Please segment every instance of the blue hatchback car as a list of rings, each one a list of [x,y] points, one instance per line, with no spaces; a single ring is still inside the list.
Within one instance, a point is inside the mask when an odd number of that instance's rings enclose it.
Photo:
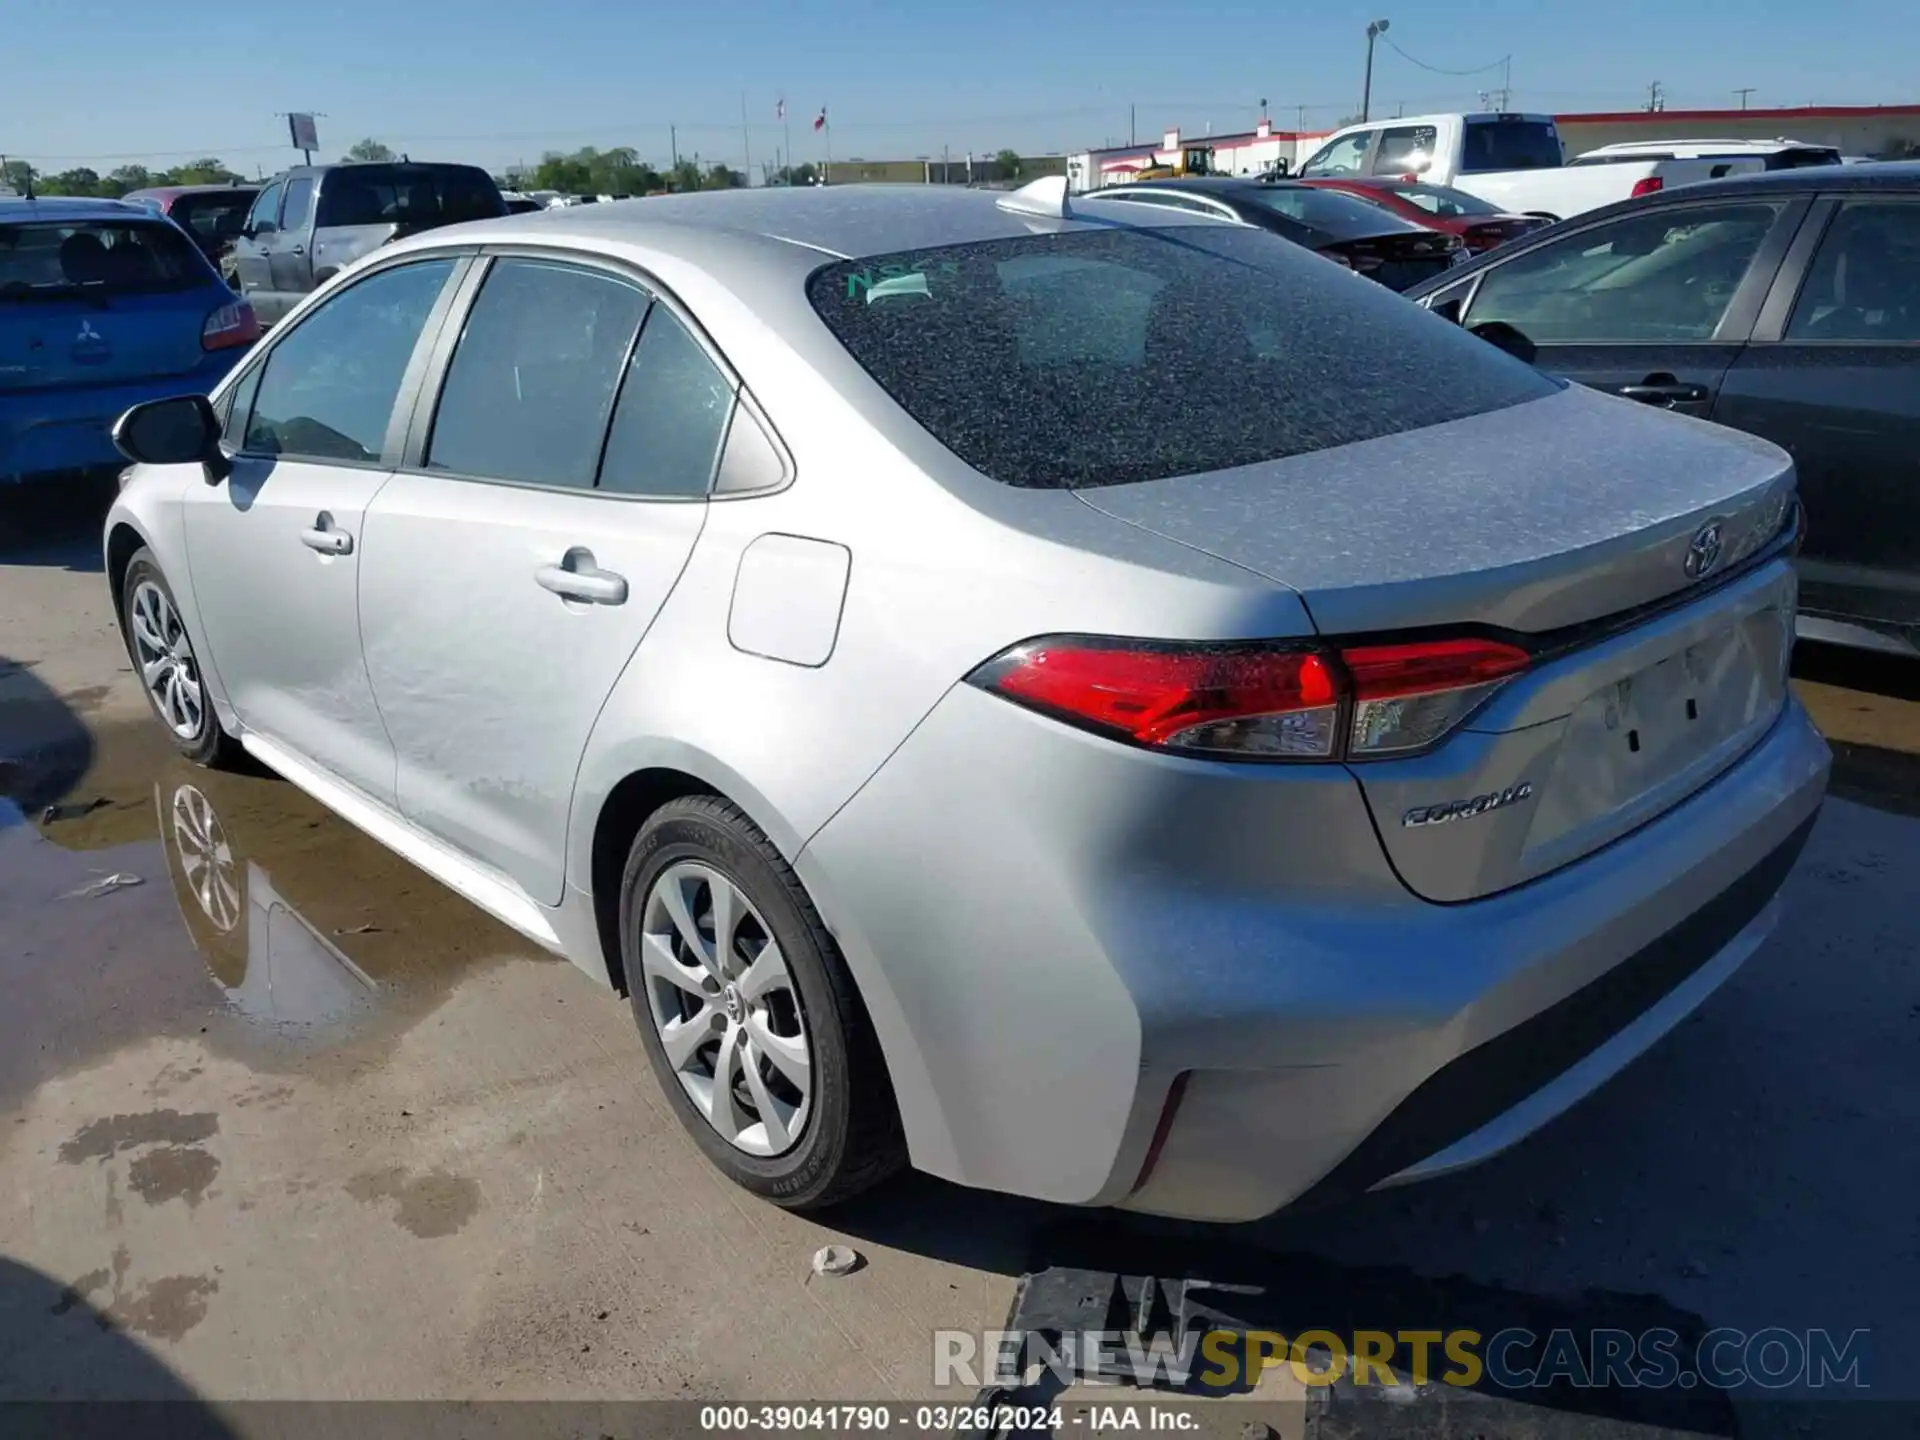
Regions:
[[[252,307],[232,291],[184,230],[146,207],[102,199],[0,199],[0,487],[122,462],[109,434],[116,419],[135,403],[169,396],[208,391],[229,371],[260,332]]]

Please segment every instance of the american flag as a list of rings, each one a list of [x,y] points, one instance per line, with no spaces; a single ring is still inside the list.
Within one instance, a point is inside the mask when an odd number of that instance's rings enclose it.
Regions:
[[[813,130],[818,131],[823,130],[827,124],[827,109],[823,106],[813,123]]]

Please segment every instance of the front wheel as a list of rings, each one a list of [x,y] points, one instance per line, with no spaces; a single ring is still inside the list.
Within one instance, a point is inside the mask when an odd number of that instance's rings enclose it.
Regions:
[[[223,730],[213,708],[198,658],[168,583],[150,549],[142,548],[132,557],[122,588],[122,629],[135,670],[157,718],[165,725],[176,749],[195,762],[212,768],[230,764],[240,752],[237,743]]]
[[[799,880],[775,847],[737,808],[719,798],[700,796],[671,801],[649,818],[634,841],[622,880],[620,935],[630,999],[652,1068],[677,1116],[709,1159],[735,1183],[787,1209],[814,1209],[840,1202],[890,1176],[904,1164],[904,1147],[884,1060],[844,961]]]

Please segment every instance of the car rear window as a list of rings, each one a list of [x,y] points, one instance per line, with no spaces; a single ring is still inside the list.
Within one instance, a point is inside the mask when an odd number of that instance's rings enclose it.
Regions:
[[[159,220],[117,219],[0,225],[0,301],[26,301],[92,295],[165,291],[195,288],[210,279],[207,266],[186,236],[171,223]]]
[[[1276,184],[1250,187],[1235,193],[1236,200],[1261,206],[1330,237],[1343,239],[1377,235],[1402,228],[1404,223],[1361,199],[1335,190],[1303,185]]]
[[[323,180],[316,224],[321,227],[397,224],[416,230],[473,220],[500,217],[508,212],[496,184],[484,171],[468,166],[436,165],[358,165],[331,171]]]
[[[1502,214],[1497,206],[1461,191],[1447,187],[1409,183],[1378,186],[1398,198],[1438,217],[1456,218]]]
[[[205,241],[217,241],[235,238],[239,235],[258,192],[252,189],[232,190],[191,194],[178,197],[171,206],[170,217]]]
[[[1024,237],[830,263],[809,277],[808,299],[840,342],[898,403],[948,449],[992,479],[1020,487],[1082,489],[1248,465],[1451,421],[1554,393],[1555,382],[1443,320],[1275,235],[1246,228],[1131,226]]]
[[[1516,119],[1468,121],[1464,127],[1461,171],[1466,172],[1483,172],[1561,167],[1563,156],[1557,130],[1551,122]]]

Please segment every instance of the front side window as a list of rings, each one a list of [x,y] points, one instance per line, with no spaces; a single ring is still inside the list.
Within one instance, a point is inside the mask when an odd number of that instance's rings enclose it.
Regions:
[[[651,302],[638,287],[604,272],[540,260],[510,258],[495,261],[467,318],[442,390],[425,461],[429,469],[482,478],[569,488],[592,488],[610,413],[634,337]]]
[[[1424,172],[1431,166],[1437,146],[1437,128],[1431,125],[1391,127],[1381,131],[1380,144],[1370,169],[1374,175],[1395,175]]]
[[[1854,201],[1842,207],[1822,239],[1785,333],[1789,341],[1920,342],[1920,203]]]
[[[812,274],[808,298],[835,336],[902,409],[957,456],[993,479],[1018,487],[1073,488],[1137,482],[1248,465],[1459,419],[1555,393],[1556,383],[1382,287],[1361,284],[1308,251],[1255,227],[1085,229],[836,262]]]
[[[734,387],[678,319],[664,306],[656,304],[649,311],[620,394],[599,475],[599,488],[616,493],[671,498],[696,498],[708,494],[720,445],[734,403]]]
[[[305,229],[311,212],[313,182],[309,178],[301,177],[293,180],[288,184],[281,224],[282,231],[297,232]]]
[[[453,259],[431,259],[378,272],[333,295],[308,313],[267,354],[245,433],[245,449],[252,453],[324,461],[377,463],[406,370],[435,303],[456,265]]]
[[[1744,202],[1664,210],[1630,216],[1532,250],[1488,271],[1471,303],[1468,324],[1503,320],[1537,343],[1710,342],[1780,211],[1776,203]]]
[[[261,192],[253,207],[248,219],[248,228],[255,234],[274,233],[277,229],[277,220],[283,187],[277,181]]]
[[[1331,143],[1309,159],[1299,172],[1303,176],[1357,175],[1362,172],[1374,131],[1361,131]]]

